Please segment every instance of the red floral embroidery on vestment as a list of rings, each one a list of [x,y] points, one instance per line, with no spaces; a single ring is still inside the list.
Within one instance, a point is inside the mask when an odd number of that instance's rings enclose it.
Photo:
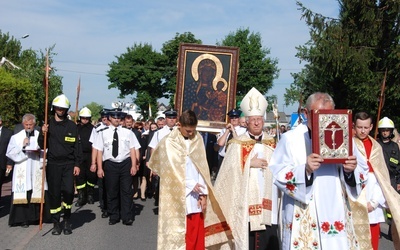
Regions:
[[[344,224],[343,223],[339,221],[335,221],[334,224],[335,229],[339,231],[339,232],[343,230],[344,230]]]
[[[288,172],[287,174],[286,172],[285,179],[287,180],[291,180],[292,179],[294,175],[293,172]]]
[[[295,191],[297,187],[296,182],[296,180],[292,171],[290,171],[285,174],[285,179],[287,180],[286,185],[286,189],[288,190],[288,194],[293,196]]]
[[[317,226],[315,222],[310,224],[312,225],[311,226],[313,230],[316,230]]]
[[[323,222],[321,226],[321,228],[324,232],[328,232],[330,227],[330,226],[329,222]]]
[[[290,191],[293,192],[296,188],[296,186],[292,184],[286,184],[286,188]]]
[[[336,221],[332,224],[331,224],[328,222],[324,222],[321,224],[321,228],[322,232],[330,235],[334,235],[339,234],[339,232],[343,231],[345,227],[344,223],[340,221]]]
[[[244,171],[244,167],[248,157],[250,153],[254,146],[254,144],[243,143],[241,146],[242,146],[242,156],[241,160],[242,158],[241,166],[242,172]]]

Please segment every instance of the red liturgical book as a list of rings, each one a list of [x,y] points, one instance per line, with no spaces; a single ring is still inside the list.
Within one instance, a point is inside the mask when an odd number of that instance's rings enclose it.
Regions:
[[[352,155],[352,110],[348,109],[338,109],[334,110],[312,110],[310,116],[312,127],[312,152],[320,155],[324,158],[324,163],[344,163],[347,158]]]

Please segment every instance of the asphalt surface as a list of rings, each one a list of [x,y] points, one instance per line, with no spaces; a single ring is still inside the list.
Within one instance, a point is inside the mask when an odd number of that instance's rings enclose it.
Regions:
[[[112,225],[108,225],[108,219],[101,218],[101,213],[98,202],[92,205],[88,205],[78,208],[73,205],[71,220],[73,232],[71,235],[63,235],[55,236],[51,234],[53,224],[44,224],[41,231],[38,225],[31,225],[27,228],[8,226],[8,218],[9,206],[11,198],[11,182],[3,184],[2,197],[0,204],[0,249],[62,249],[82,249],[86,250],[97,249],[125,249],[144,250],[157,248],[157,207],[154,207],[154,199],[147,199],[146,201],[134,200],[134,222],[132,226],[123,225],[122,222]],[[394,249],[393,244],[387,237],[388,225],[385,223],[381,223],[381,237],[379,249],[384,250]]]
[[[73,232],[70,236],[62,234],[57,236],[50,234],[54,224],[43,224],[42,230],[39,230],[39,225],[31,225],[27,228],[8,226],[8,217],[11,189],[10,182],[3,185],[2,199],[0,205],[0,249],[83,249],[87,250],[94,249],[157,249],[157,207],[155,207],[153,198],[145,201],[135,200],[133,208],[135,216],[133,226],[128,226],[124,225],[120,222],[114,225],[108,225],[108,218],[101,218],[101,212],[98,201],[91,205],[86,204],[82,207],[78,208],[73,204],[71,220]]]

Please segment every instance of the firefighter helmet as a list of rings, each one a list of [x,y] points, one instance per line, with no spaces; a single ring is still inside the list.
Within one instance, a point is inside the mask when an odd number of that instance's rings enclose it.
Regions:
[[[54,98],[53,102],[52,103],[52,107],[56,106],[57,107],[68,109],[70,108],[70,103],[67,97],[63,94],[60,95]]]
[[[392,120],[387,117],[385,117],[381,119],[378,124],[378,128],[385,128],[394,129],[394,124]]]
[[[91,117],[91,110],[89,108],[85,107],[81,109],[79,113],[79,117]]]

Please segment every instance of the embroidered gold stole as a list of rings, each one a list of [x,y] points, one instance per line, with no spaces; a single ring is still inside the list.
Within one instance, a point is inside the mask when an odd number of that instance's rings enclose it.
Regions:
[[[386,165],[382,149],[378,142],[369,136],[369,137],[372,142],[372,147],[371,154],[369,160],[372,166],[375,175],[377,179],[385,197],[388,206],[390,210],[393,217],[393,222],[396,226],[400,225],[400,195],[393,188],[390,183],[390,179],[388,169]],[[363,156],[367,159],[365,149],[363,145],[362,141],[356,138],[355,140],[357,147]],[[400,249],[400,243],[398,239],[400,238],[400,231],[395,231],[398,233],[393,238],[394,246]]]

